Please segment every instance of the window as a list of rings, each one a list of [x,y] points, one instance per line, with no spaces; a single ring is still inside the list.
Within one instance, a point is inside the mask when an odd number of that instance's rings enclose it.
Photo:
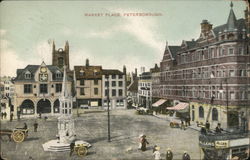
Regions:
[[[32,84],[24,84],[24,93],[32,93]]]
[[[230,92],[230,99],[233,100],[235,99],[235,93],[234,92]]]
[[[116,81],[112,81],[112,87],[115,87],[116,85]]]
[[[239,51],[239,55],[243,55],[244,53],[244,51],[242,47],[241,47],[237,50]]]
[[[241,99],[241,100],[245,99],[245,91],[241,91],[240,93],[239,91],[239,99]]]
[[[80,95],[85,95],[85,91],[84,88],[80,88]]]
[[[234,70],[230,70],[229,72],[229,76],[232,77],[236,76],[235,75],[235,74]]]
[[[56,74],[56,78],[61,78],[62,77],[62,73],[59,71],[57,71]]]
[[[108,87],[109,85],[109,81],[105,81],[105,87]]]
[[[199,109],[199,116],[200,118],[204,118],[204,110],[202,106],[200,106]]]
[[[108,96],[108,90],[106,88],[105,92],[105,96]]]
[[[112,75],[112,79],[115,79],[116,77],[116,75]]]
[[[246,70],[239,70],[239,76],[242,77],[246,76]]]
[[[31,79],[31,73],[30,72],[26,72],[25,75],[25,79]]]
[[[123,77],[123,75],[119,75],[119,79],[122,79]]]
[[[233,55],[234,53],[234,48],[229,48],[228,51],[229,55]]]
[[[114,89],[112,89],[112,96],[116,96],[116,90]]]
[[[84,76],[85,73],[84,70],[81,69],[80,72],[80,76]]]
[[[123,85],[123,81],[119,81],[118,84],[119,82],[119,87],[122,87]]]
[[[56,93],[63,91],[62,90],[62,84],[56,84]]]
[[[212,111],[212,120],[214,121],[218,121],[218,110],[215,108],[213,108]]]
[[[63,57],[59,57],[58,60],[58,64],[61,68],[64,64],[64,60]]]
[[[94,85],[98,85],[98,79],[95,79],[94,81]]]
[[[98,88],[94,88],[94,94],[97,95],[98,95]]]
[[[124,90],[120,89],[119,89],[118,93],[119,91],[119,96],[123,96],[123,91]]]
[[[40,84],[40,93],[48,93],[48,85],[46,84]]]
[[[80,85],[85,85],[85,83],[84,79],[80,79]]]

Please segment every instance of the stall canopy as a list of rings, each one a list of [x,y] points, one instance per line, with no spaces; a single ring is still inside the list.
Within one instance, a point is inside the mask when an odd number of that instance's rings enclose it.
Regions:
[[[183,102],[180,103],[173,107],[167,107],[168,110],[173,110],[181,112],[187,112],[188,110],[188,108],[189,104],[187,103],[181,103]]]
[[[153,104],[152,105],[153,107],[157,107],[161,105],[167,101],[168,100],[162,99],[159,100]]]

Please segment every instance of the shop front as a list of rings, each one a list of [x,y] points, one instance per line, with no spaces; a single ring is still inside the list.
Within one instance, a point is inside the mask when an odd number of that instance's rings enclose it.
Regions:
[[[235,133],[215,134],[210,133],[206,135],[200,135],[199,138],[199,145],[204,155],[203,160],[212,160],[210,159],[217,160],[223,160],[232,159],[237,157],[241,159],[246,159],[249,155],[249,151],[248,153],[250,141],[249,135],[246,133]]]

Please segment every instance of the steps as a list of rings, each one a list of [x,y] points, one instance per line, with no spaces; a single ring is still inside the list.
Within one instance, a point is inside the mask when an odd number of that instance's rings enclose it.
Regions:
[[[70,144],[66,143],[58,143],[57,144],[58,140],[52,140],[50,141],[49,141],[45,143],[42,145],[45,152],[46,151],[59,152],[70,151]]]

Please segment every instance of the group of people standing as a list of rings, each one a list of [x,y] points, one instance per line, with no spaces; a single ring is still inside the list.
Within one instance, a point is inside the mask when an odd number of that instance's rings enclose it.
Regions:
[[[142,134],[139,137],[139,146],[138,150],[139,149],[142,151],[146,151],[147,149],[147,144],[149,144],[148,140],[146,139],[146,135]],[[156,145],[153,148],[153,155],[155,160],[163,160],[161,156],[160,149],[160,147]],[[173,160],[173,153],[171,149],[172,148],[167,148],[166,153],[166,160]],[[182,157],[182,160],[191,160],[190,156],[185,150],[184,153]]]
[[[7,113],[5,112],[1,112],[1,119],[7,119]]]

